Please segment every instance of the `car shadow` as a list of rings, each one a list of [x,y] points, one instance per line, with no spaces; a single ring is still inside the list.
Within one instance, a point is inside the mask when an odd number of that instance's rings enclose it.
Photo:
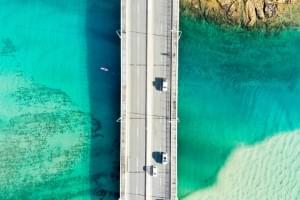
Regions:
[[[163,82],[163,78],[158,77],[157,76],[153,82],[153,86],[154,86],[156,90],[161,90],[162,82]]]
[[[152,153],[152,158],[156,161],[154,162],[161,163],[162,162],[161,157],[161,152],[158,152],[156,151]]]

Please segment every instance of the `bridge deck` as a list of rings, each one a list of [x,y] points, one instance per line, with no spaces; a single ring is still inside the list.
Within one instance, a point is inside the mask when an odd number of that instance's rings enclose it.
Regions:
[[[121,111],[121,145],[120,190],[120,199],[124,200],[159,199],[176,199],[177,187],[177,120],[178,46],[179,0],[121,0]],[[159,78],[166,78],[168,82],[168,92],[162,92],[159,88]],[[168,165],[162,165],[160,159],[161,152],[167,152],[169,159]],[[158,171],[157,177],[153,177],[151,172],[153,164],[157,167]]]

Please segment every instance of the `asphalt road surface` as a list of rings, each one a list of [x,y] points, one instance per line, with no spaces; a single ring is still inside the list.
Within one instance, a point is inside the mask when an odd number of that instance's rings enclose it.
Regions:
[[[127,29],[126,34],[127,46],[126,50],[127,64],[127,81],[128,85],[127,90],[127,111],[129,116],[127,137],[127,171],[125,177],[126,192],[125,197],[130,200],[161,199],[170,199],[170,164],[163,165],[160,160],[161,152],[165,152],[169,155],[170,150],[169,109],[169,103],[170,95],[169,91],[163,92],[159,89],[160,83],[160,78],[170,78],[171,24],[171,0],[127,0]],[[156,177],[152,176],[152,166],[157,166],[158,173]],[[171,83],[168,82],[168,88]]]

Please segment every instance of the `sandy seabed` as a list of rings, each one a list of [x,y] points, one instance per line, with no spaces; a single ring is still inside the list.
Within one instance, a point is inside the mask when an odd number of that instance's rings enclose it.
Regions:
[[[185,200],[300,200],[300,129],[296,131],[277,135],[255,145],[241,146],[232,153],[223,169],[219,173],[217,182],[211,187],[203,190],[197,191],[186,197]]]

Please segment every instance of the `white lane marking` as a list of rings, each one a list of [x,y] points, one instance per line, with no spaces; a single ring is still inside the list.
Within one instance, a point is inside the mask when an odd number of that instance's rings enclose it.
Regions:
[[[140,38],[137,34],[137,49],[139,49],[140,42]]]
[[[139,2],[141,1],[138,0],[137,3],[137,16],[140,16],[140,6]]]
[[[140,181],[138,177],[137,178],[136,190],[136,194],[138,194],[139,181]],[[138,167],[139,161],[137,156],[136,165],[136,171],[138,171]],[[138,176],[138,175],[137,174],[137,176]]]
[[[160,178],[160,187],[162,184],[162,178]]]
[[[138,71],[139,71],[137,67],[136,69],[136,73],[137,81],[138,84],[136,85],[138,93],[140,90],[140,86],[139,88],[140,83],[139,85],[140,81]],[[137,98],[137,112],[140,112],[140,98]],[[137,48],[135,49],[139,49],[140,43],[140,38],[141,37],[137,36]],[[136,134],[138,138],[139,136],[139,127],[137,124],[137,132]],[[137,64],[138,62],[138,57],[137,59]],[[139,12],[139,9],[138,10]]]
[[[164,100],[163,102],[164,97],[160,97],[160,106],[161,110],[164,110]],[[160,147],[160,151],[163,151],[162,146],[164,140],[165,142],[164,138],[165,140],[164,136],[165,134],[162,134],[161,138]],[[161,118],[160,120],[163,125],[162,124],[162,129],[163,133],[165,133],[165,129],[166,131],[165,126],[164,124],[163,124],[165,120],[166,119]],[[165,114],[163,111],[163,116]]]

